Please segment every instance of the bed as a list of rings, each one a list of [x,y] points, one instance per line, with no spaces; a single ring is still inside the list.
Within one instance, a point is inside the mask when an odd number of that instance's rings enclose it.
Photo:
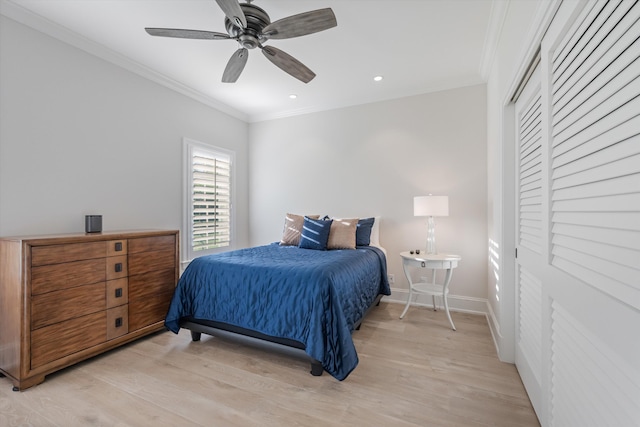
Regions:
[[[349,238],[355,244],[346,248],[331,246],[316,250],[306,248],[304,244],[285,244],[286,226],[283,240],[272,244],[200,257],[193,260],[185,270],[178,283],[165,320],[165,326],[176,334],[182,327],[191,330],[193,341],[200,340],[200,334],[246,336],[303,352],[310,361],[312,375],[320,375],[325,370],[338,380],[344,380],[358,364],[358,358],[351,334],[360,324],[367,312],[378,303],[381,297],[390,293],[386,269],[386,257],[383,249],[375,245],[356,245],[364,242]],[[300,227],[299,240],[303,241],[308,218],[304,216],[304,224]],[[328,222],[312,218],[316,222]],[[354,230],[352,218],[350,226]]]

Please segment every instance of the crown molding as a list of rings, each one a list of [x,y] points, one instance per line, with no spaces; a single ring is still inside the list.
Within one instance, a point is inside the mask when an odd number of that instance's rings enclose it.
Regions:
[[[489,22],[485,36],[480,65],[480,74],[483,80],[487,81],[492,67],[506,18],[510,2],[498,1],[493,1],[492,4],[490,13]]]

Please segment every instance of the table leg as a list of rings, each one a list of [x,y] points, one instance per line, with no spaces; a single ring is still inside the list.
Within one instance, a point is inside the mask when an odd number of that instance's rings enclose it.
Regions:
[[[409,294],[406,305],[401,315],[400,314],[400,319],[403,319],[409,308],[411,303],[413,290],[412,289],[413,287],[411,278],[410,273],[407,269],[407,267],[406,263],[403,263],[403,269],[406,277],[409,283]]]
[[[448,305],[447,301],[447,297],[445,295],[444,299],[444,303],[446,312],[449,322],[451,326],[454,331],[456,330],[456,328],[453,322],[450,314]]]
[[[452,329],[455,331],[456,329],[451,317],[448,305],[447,297],[448,295],[448,287],[451,279],[452,273],[452,268],[448,268],[450,269],[447,269],[445,280],[443,286],[443,298],[446,314]]]
[[[432,271],[432,278],[431,283],[435,285],[436,283],[436,271],[434,268]],[[435,299],[435,295],[432,295],[432,299],[433,311],[437,311],[437,308]]]

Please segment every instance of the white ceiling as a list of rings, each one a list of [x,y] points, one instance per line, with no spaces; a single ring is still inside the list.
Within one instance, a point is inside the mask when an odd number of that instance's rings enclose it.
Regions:
[[[143,27],[167,27],[224,32],[224,15],[214,0],[2,0],[0,12],[5,15],[175,89],[244,120],[251,122],[384,100],[482,83],[486,80],[486,70],[491,60],[492,45],[500,26],[500,11],[505,9],[506,0],[255,0],[254,4],[266,10],[273,21],[298,13],[328,7],[333,8],[339,26],[322,32],[293,39],[273,40],[268,42],[295,57],[315,72],[318,76],[306,85],[278,69],[257,50],[250,51],[249,61],[236,84],[221,83],[221,77],[228,60],[238,47],[234,40],[190,40],[148,36]],[[377,83],[372,80],[375,75],[384,75],[384,80]],[[289,98],[290,93],[299,96],[294,100]]]

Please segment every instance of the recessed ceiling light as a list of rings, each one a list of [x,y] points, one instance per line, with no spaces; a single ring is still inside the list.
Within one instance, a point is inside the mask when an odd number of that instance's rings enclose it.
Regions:
[[[295,94],[290,94],[289,97],[291,99],[296,99],[297,97],[297,95]]]
[[[376,76],[372,79],[377,82],[378,82],[382,80],[383,80],[383,76],[377,75],[379,76]]]

